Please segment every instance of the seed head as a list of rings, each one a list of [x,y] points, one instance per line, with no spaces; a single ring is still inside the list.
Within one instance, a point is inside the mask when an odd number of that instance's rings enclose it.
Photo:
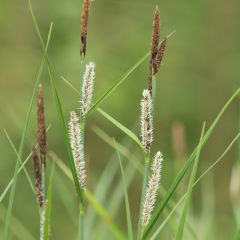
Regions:
[[[149,90],[144,90],[143,93],[143,98],[141,101],[141,133],[142,143],[145,149],[145,151],[149,151],[153,140],[153,133],[152,106],[152,100],[151,95]]]
[[[42,183],[41,168],[39,160],[36,149],[34,145],[32,145],[32,155],[33,163],[35,178],[35,185],[36,191],[38,202],[40,209],[43,205],[43,190]]]
[[[71,147],[74,160],[75,167],[76,169],[77,175],[81,188],[84,188],[85,186],[85,180],[86,176],[85,165],[84,155],[82,142],[81,138],[81,134],[79,122],[79,119],[77,115],[73,110],[70,114],[69,128],[69,132]]]
[[[39,84],[38,92],[37,109],[38,135],[38,142],[40,150],[40,154],[41,162],[45,167],[46,165],[46,140],[47,142],[46,131],[45,121],[44,108],[43,91],[42,86],[43,85]]]
[[[168,38],[166,37],[165,37],[161,44],[157,53],[157,55],[154,62],[153,67],[153,75],[157,74],[160,68],[160,67],[162,60],[166,47]]]
[[[87,113],[91,106],[93,93],[94,84],[95,74],[95,63],[91,62],[86,66],[86,69],[83,78],[82,92],[81,107],[82,116],[85,117],[86,113]]]
[[[148,186],[146,191],[144,205],[143,204],[142,223],[143,227],[146,227],[149,222],[151,218],[152,213],[156,201],[157,193],[159,187],[161,175],[161,171],[163,158],[161,153],[160,151],[155,155],[152,166],[151,168],[152,174],[148,182]]]
[[[151,49],[151,59],[153,60],[155,59],[157,55],[159,42],[160,38],[160,12],[158,6],[156,6],[155,15],[154,13],[153,28],[152,38]]]
[[[87,40],[88,26],[88,20],[91,3],[91,0],[84,0],[83,3],[82,8],[81,25],[81,38],[80,51],[80,55],[84,55],[85,57],[86,51]]]

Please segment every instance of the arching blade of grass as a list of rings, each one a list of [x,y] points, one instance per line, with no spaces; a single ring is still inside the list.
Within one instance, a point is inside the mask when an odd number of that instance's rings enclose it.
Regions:
[[[148,225],[144,231],[143,238],[144,239],[146,239],[150,233],[150,232],[155,225],[157,221],[163,210],[172,196],[184,176],[192,164],[196,155],[198,148],[199,147],[197,147],[190,156],[187,161],[185,165],[178,175],[177,176],[175,180],[169,189],[165,197],[160,203],[155,210],[153,215]],[[220,111],[216,118],[215,119],[206,133],[203,138],[202,145],[203,147],[211,135],[217,124],[225,111],[235,98],[239,95],[240,91],[240,87],[229,99]]]
[[[17,180],[18,172],[20,164],[20,161],[22,157],[24,146],[24,144],[30,120],[30,117],[34,100],[38,85],[42,72],[44,65],[44,58],[43,58],[40,65],[37,77],[35,81],[34,89],[32,95],[28,109],[27,114],[26,120],[24,126],[19,148],[18,155],[17,159],[13,176],[13,180],[10,194],[8,206],[5,220],[4,233],[4,239],[7,240],[8,238],[8,230],[10,222],[12,209],[14,198]],[[47,52],[48,46],[50,41],[52,29],[52,23],[49,30],[46,46],[44,44],[43,47],[45,52]]]
[[[236,142],[240,137],[240,131],[236,136],[230,143],[224,151],[217,160],[206,169],[198,178],[195,182],[194,181],[193,187],[195,187],[205,175],[209,172],[221,161]],[[157,239],[158,236],[161,231],[167,223],[172,215],[180,205],[186,197],[187,193],[186,192],[183,196],[176,204],[172,209],[170,213],[164,221],[159,227],[153,234],[150,240],[154,240]]]
[[[140,146],[141,149],[143,149],[143,147],[138,137],[130,130],[119,122],[102,110],[103,109],[98,108],[97,107],[97,111],[103,116],[116,126],[121,130],[127,135]]]
[[[45,58],[46,60],[48,70],[52,92],[55,104],[57,111],[60,124],[64,139],[64,144],[67,152],[69,163],[74,181],[75,186],[78,198],[78,202],[79,201],[81,205],[84,205],[82,190],[78,180],[76,171],[72,154],[70,142],[68,134],[68,132],[63,113],[62,106],[60,100],[55,83],[53,76],[53,72],[51,66],[48,56],[47,52],[45,51],[44,46],[43,39],[37,22],[34,13],[31,0],[28,0],[29,6],[29,8],[34,25],[36,31],[43,49]]]
[[[55,170],[55,162],[53,162],[53,163],[50,175],[49,183],[48,188],[47,199],[47,203],[45,219],[44,230],[44,240],[48,240],[49,238],[50,222],[51,218],[52,202],[53,183],[53,178]]]
[[[12,224],[11,226],[10,224],[9,230],[15,237],[15,239],[23,239],[32,240],[36,240],[36,239],[29,230],[26,226],[24,226],[22,222],[13,215],[12,216],[12,220],[11,218]],[[4,217],[7,210],[5,206],[2,204],[0,204],[0,221],[4,223],[5,222],[5,218]]]
[[[4,190],[0,196],[0,203],[2,202],[7,193],[11,187],[13,183],[14,178],[12,178]],[[32,155],[32,153],[30,153],[26,159],[21,163],[20,163],[21,165],[19,167],[17,174],[18,174],[24,169],[27,162],[28,162]],[[51,125],[50,124],[46,130],[48,133],[49,128],[50,130]],[[37,149],[38,145],[38,144],[36,144],[35,146]],[[19,156],[18,152],[17,154],[17,158]],[[35,193],[35,190],[34,191]]]
[[[96,126],[93,126],[92,129],[94,132],[96,134],[105,142],[112,147],[118,150],[122,155],[126,157],[139,172],[143,173],[143,167],[139,161],[137,161],[133,155],[133,154],[130,153],[128,148],[125,147],[117,142],[115,146],[114,144],[111,137],[107,134],[100,128]]]
[[[121,240],[122,239],[126,239],[125,235],[122,232],[113,221],[111,217],[108,213],[104,208],[97,200],[88,189],[85,189],[85,195],[88,201],[93,207],[102,219],[112,232],[116,238],[117,239]],[[64,163],[57,155],[52,152],[50,152],[49,155],[55,162],[59,168],[66,176],[69,180],[73,181],[73,179],[70,171],[66,165]]]
[[[192,190],[193,186],[197,172],[199,160],[200,158],[200,154],[202,147],[202,142],[203,136],[205,129],[205,124],[204,122],[203,126],[197,152],[196,157],[194,161],[192,172],[190,178],[188,187],[186,195],[185,202],[182,213],[180,219],[178,227],[177,232],[175,239],[177,240],[181,240],[183,236],[184,231],[184,227],[187,215],[187,213],[190,207],[190,205]]]
[[[150,51],[149,51],[136,63],[125,73],[122,76],[110,89],[98,99],[94,105],[93,103],[93,105],[88,112],[87,115],[94,111],[100,104],[104,101],[120,86],[135,70],[149,57]],[[176,31],[172,31],[168,36],[167,34],[167,38],[170,38],[175,32]],[[163,42],[161,41],[159,44],[160,44]]]
[[[131,219],[131,215],[129,203],[128,193],[125,180],[125,176],[122,164],[122,161],[119,152],[116,148],[118,158],[121,172],[123,188],[125,200],[126,213],[127,219],[128,234],[128,238],[129,240],[133,240],[132,223]],[[114,145],[116,146],[116,143],[114,139]]]

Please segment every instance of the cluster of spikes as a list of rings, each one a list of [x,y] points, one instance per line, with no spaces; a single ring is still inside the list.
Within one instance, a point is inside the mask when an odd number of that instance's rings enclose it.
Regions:
[[[149,155],[151,147],[153,140],[153,111],[152,88],[152,79],[159,71],[162,60],[166,46],[167,42],[166,36],[160,44],[160,14],[159,9],[160,8],[156,7],[153,23],[153,31],[151,45],[151,50],[149,62],[148,87],[147,89],[143,90],[143,97],[141,101],[141,134],[142,144],[147,155]],[[145,196],[142,208],[142,225],[144,229],[147,226],[150,220],[153,211],[157,196],[158,189],[160,184],[161,172],[163,158],[162,154],[159,150],[155,156],[152,163],[151,171],[151,175],[149,178],[147,186],[145,193]]]
[[[90,62],[86,66],[85,73],[84,71],[82,82],[81,90],[80,111],[80,119],[75,111],[70,112],[70,118],[68,126],[69,131],[69,135],[72,153],[75,167],[79,183],[82,189],[84,189],[86,184],[85,156],[84,155],[84,143],[83,139],[84,131],[81,126],[84,124],[85,118],[91,106],[92,102],[95,74],[95,63]],[[85,0],[83,1],[80,32],[81,33],[80,44],[80,55],[83,59],[86,55],[87,45],[88,21],[91,3],[92,0]]]
[[[157,5],[155,12],[153,23],[153,29],[151,47],[151,52],[149,61],[149,65],[148,84],[148,89],[152,94],[152,79],[159,71],[160,67],[163,57],[166,47],[168,39],[167,37],[164,37],[163,41],[160,43],[160,12],[158,7]]]

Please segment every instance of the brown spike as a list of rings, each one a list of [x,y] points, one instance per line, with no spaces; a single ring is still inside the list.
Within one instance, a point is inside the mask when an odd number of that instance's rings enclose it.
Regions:
[[[40,209],[43,205],[43,192],[42,183],[41,168],[39,160],[36,149],[34,145],[32,145],[32,155],[33,163],[35,178],[35,184],[37,196],[38,202]]]
[[[157,55],[154,62],[153,63],[153,75],[157,74],[160,68],[160,67],[164,53],[166,48],[167,42],[168,39],[165,37],[161,44],[157,53]]]
[[[160,38],[160,12],[158,6],[156,6],[156,7],[153,23],[153,31],[152,35],[151,52],[151,57],[152,61],[154,61],[157,55],[159,42]]]
[[[82,9],[81,24],[81,39],[80,50],[80,54],[81,56],[86,54],[87,39],[88,27],[88,22],[89,12],[91,4],[91,0],[84,0],[83,3]]]
[[[151,60],[151,58],[149,62],[149,66],[148,81],[148,89],[151,95],[152,95],[152,75],[153,77],[152,72],[153,68],[153,64]]]
[[[38,92],[37,109],[38,135],[38,142],[40,150],[41,163],[45,166],[46,166],[46,132],[45,121],[44,108],[43,91],[42,86],[43,85],[39,84]]]

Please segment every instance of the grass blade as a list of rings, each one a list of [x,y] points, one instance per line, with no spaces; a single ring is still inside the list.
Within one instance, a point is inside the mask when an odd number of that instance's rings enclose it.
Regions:
[[[162,201],[156,208],[149,224],[146,228],[143,235],[143,239],[146,239],[152,229],[156,223],[163,210],[172,196],[180,182],[192,164],[194,160],[195,155],[196,157],[197,148],[195,148],[195,149],[190,156],[182,170],[180,172],[171,186],[168,191],[165,198]],[[211,135],[216,126],[223,114],[234,99],[238,96],[240,92],[240,88],[238,88],[225,104],[215,119],[206,133],[203,138],[202,144],[204,145],[207,141],[208,139]]]
[[[8,238],[8,230],[10,222],[15,192],[19,167],[20,165],[20,160],[22,157],[24,146],[24,144],[30,119],[34,98],[37,90],[38,83],[42,73],[44,65],[45,59],[43,58],[40,65],[37,77],[35,83],[34,88],[30,102],[27,113],[27,115],[24,127],[23,126],[23,131],[20,143],[17,160],[15,167],[12,184],[9,200],[6,216],[5,220],[4,233],[4,239],[7,240]],[[47,52],[48,46],[50,41],[52,29],[52,23],[50,26],[50,31],[49,29],[48,36],[46,46],[43,45],[45,52]]]
[[[101,109],[99,108],[97,108],[97,110],[98,112],[112,123],[121,130],[135,142],[141,147],[142,150],[143,148],[142,144],[137,136],[131,131],[126,127],[116,120]]]
[[[188,210],[190,207],[190,203],[192,191],[193,186],[194,182],[197,172],[198,164],[202,147],[202,140],[205,128],[205,124],[204,122],[203,126],[199,143],[198,149],[194,163],[187,191],[187,195],[186,195],[184,207],[181,215],[179,224],[177,232],[175,239],[177,240],[181,240],[183,236],[185,222],[186,220]]]
[[[132,224],[131,219],[131,214],[130,210],[128,194],[125,180],[125,176],[122,164],[122,162],[119,152],[116,147],[116,149],[117,153],[120,167],[121,171],[122,181],[124,193],[125,200],[126,214],[127,218],[128,234],[128,238],[129,240],[133,240]],[[116,146],[116,143],[114,139],[114,143]]]

